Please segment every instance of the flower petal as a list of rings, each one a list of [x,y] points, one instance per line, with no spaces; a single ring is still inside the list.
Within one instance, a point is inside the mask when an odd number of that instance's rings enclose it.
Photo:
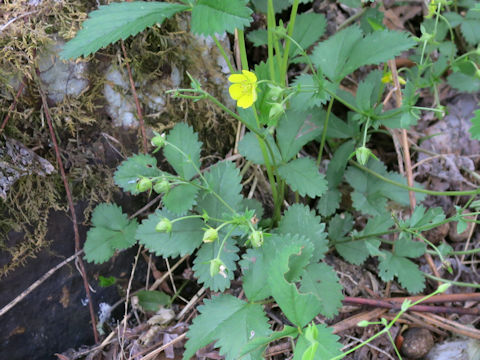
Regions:
[[[249,83],[253,83],[252,84],[257,82],[257,78],[255,74],[252,72],[246,70],[242,70],[243,75],[244,75]]]
[[[242,84],[232,84],[229,88],[229,93],[232,98],[232,99],[237,100],[241,98],[244,94],[244,88]]]
[[[247,80],[245,75],[239,74],[233,74],[229,76],[228,81],[232,82],[233,83],[241,83],[246,81]]]
[[[247,108],[253,105],[253,98],[251,94],[249,94],[241,97],[237,102],[237,106],[243,108]]]

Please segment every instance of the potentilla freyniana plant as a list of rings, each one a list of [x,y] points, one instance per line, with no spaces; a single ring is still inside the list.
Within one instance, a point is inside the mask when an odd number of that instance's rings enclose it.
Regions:
[[[477,46],[480,39],[468,30],[478,13],[477,8],[469,9],[464,17],[455,13],[442,14],[447,1],[430,2],[430,16],[422,25],[422,38],[416,38],[405,32],[386,30],[378,19],[383,16],[378,10],[364,23],[349,26],[320,42],[326,27],[325,16],[314,13],[296,14],[300,0],[254,0],[253,7],[267,13],[267,28],[249,32],[247,37],[256,46],[267,45],[268,59],[255,66],[249,66],[245,47],[244,30],[252,21],[252,11],[247,0],[193,0],[180,2],[133,2],[113,3],[93,11],[76,37],[67,43],[62,53],[63,59],[86,56],[118,40],[127,38],[180,12],[191,12],[191,33],[213,37],[231,70],[229,94],[236,101],[237,111],[232,111],[206,91],[196,79],[191,78],[191,88],[171,89],[171,96],[211,102],[249,129],[238,146],[240,152],[250,163],[261,165],[267,174],[274,206],[272,219],[264,219],[262,203],[243,197],[240,172],[232,162],[222,161],[203,171],[200,155],[202,145],[193,129],[181,122],[166,134],[157,134],[150,140],[155,152],[161,151],[175,172],[171,173],[158,169],[156,158],[150,155],[133,155],[122,163],[114,174],[115,184],[134,195],[144,192],[162,194],[162,207],[140,223],[129,219],[115,204],[99,204],[94,211],[84,250],[87,261],[98,263],[106,261],[117,251],[139,243],[157,256],[176,257],[191,254],[195,257],[193,269],[198,282],[216,292],[222,292],[229,288],[236,271],[241,271],[245,301],[224,293],[205,300],[190,328],[184,358],[189,359],[199,349],[214,341],[226,359],[260,359],[268,343],[284,337],[295,338],[294,359],[340,359],[342,345],[327,325],[313,323],[316,315],[334,318],[342,304],[342,289],[334,270],[322,260],[331,246],[347,261],[360,266],[369,256],[378,258],[379,277],[385,281],[396,279],[408,292],[417,293],[425,288],[425,275],[413,261],[427,252],[427,244],[443,261],[453,249],[413,240],[422,237],[421,233],[449,221],[467,222],[467,206],[459,208],[456,216],[446,219],[440,208],[427,210],[420,205],[409,218],[402,219],[390,212],[390,201],[407,207],[409,190],[417,191],[417,202],[426,195],[471,195],[471,203],[480,191],[438,192],[408,187],[403,176],[388,170],[366,145],[371,133],[381,127],[408,128],[416,123],[422,109],[416,106],[419,88],[429,87],[435,95],[434,111],[443,112],[437,93],[440,76],[449,65],[454,72],[448,79],[464,90],[466,78],[477,81],[466,90],[480,89],[479,69],[473,75],[465,69],[465,62],[474,67],[479,54],[476,48],[455,59],[454,43],[445,41],[446,29],[459,25],[469,45]],[[401,73],[403,103],[398,109],[386,110],[382,107],[386,85],[393,80],[387,68],[372,71],[359,83],[356,97],[340,89],[341,80],[363,66],[383,64],[409,49],[416,66]],[[351,212],[338,212],[342,195],[338,187],[343,181],[351,186],[352,209],[369,218],[362,231],[355,230]],[[216,38],[218,33],[238,33],[241,61],[237,71]],[[272,331],[262,305],[267,302],[275,302],[291,324],[280,331]],[[333,153],[325,173],[319,173],[319,167],[328,141]],[[300,154],[304,146],[313,142],[319,145],[317,160]],[[331,107],[336,101],[350,111],[343,120],[333,114]],[[304,64],[305,70],[292,79],[286,78],[290,64]],[[290,19],[286,26],[275,18],[275,14],[291,6]],[[297,202],[284,209],[285,196],[289,190],[296,194]],[[440,66],[430,55],[435,52],[451,63]],[[301,195],[317,205],[313,208],[299,202]],[[394,246],[384,235],[399,234]],[[478,115],[471,132],[478,138]],[[389,330],[394,322],[384,322],[385,328],[375,337]]]

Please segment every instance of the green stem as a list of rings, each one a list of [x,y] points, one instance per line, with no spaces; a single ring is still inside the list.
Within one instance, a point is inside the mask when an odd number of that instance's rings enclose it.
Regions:
[[[463,287],[470,287],[480,289],[480,284],[467,283],[463,282],[454,281],[437,277],[426,273],[424,273],[425,277],[429,278],[436,281],[439,281],[451,284],[452,285]]]
[[[226,241],[234,230],[238,227],[236,226],[232,226],[232,227],[226,235],[223,240],[219,248],[216,258],[219,259],[220,259],[220,257],[221,251],[222,251]]]
[[[327,131],[329,119],[333,104],[334,100],[334,99],[333,95],[330,99],[327,110],[326,116],[324,121],[322,134],[320,146],[318,155],[317,160],[317,166],[319,166],[320,165],[326,140]]]
[[[272,81],[276,82],[277,80],[274,62],[273,43],[273,33],[275,29],[275,14],[273,6],[273,0],[268,0],[267,19],[267,23],[268,45],[268,64],[270,73],[270,77]]]
[[[217,47],[225,61],[226,61],[228,67],[231,74],[233,74],[235,71],[231,63],[229,58],[220,42],[219,41],[216,35],[213,35],[213,38]]]
[[[295,23],[297,12],[298,10],[299,0],[295,0],[292,7],[289,24],[288,27],[288,35],[286,38],[285,47],[283,56],[283,60],[281,72],[281,79],[284,80],[286,79],[288,64],[289,53],[291,44],[291,39],[293,34]]]
[[[243,30],[239,30],[237,29],[238,34],[238,38],[239,48],[241,60],[241,65],[243,70],[249,70],[248,61],[246,51],[245,41],[244,36],[244,32]]]

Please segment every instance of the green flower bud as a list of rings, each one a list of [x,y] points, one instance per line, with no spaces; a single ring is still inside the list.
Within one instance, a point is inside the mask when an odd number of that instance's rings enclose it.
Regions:
[[[269,84],[269,89],[267,94],[267,98],[272,101],[277,101],[281,96],[284,90],[284,89],[280,87],[275,85]]]
[[[269,118],[272,119],[273,119],[279,116],[284,113],[285,110],[284,109],[283,104],[278,103],[274,103],[270,109],[269,114]]]
[[[163,135],[156,133],[156,137],[155,135],[151,140],[151,144],[156,147],[158,148],[162,148],[165,144],[165,136],[166,135],[162,134]]]
[[[163,179],[153,185],[153,190],[157,193],[159,194],[166,193],[170,190],[171,187],[169,181],[165,179]]]
[[[249,236],[248,240],[249,239],[253,247],[259,247],[263,245],[264,240],[264,236],[262,231],[253,231]]]
[[[150,190],[152,187],[152,182],[149,178],[143,177],[137,182],[136,187],[136,189],[140,192],[142,192]]]
[[[207,228],[203,236],[203,242],[206,243],[210,243],[215,241],[218,237],[218,233],[217,229],[211,228]]]
[[[366,165],[370,156],[374,156],[370,149],[364,146],[358,148],[355,153],[356,153],[356,157],[358,161],[361,165]]]
[[[217,258],[210,260],[210,273],[211,277],[213,277],[220,273],[223,273],[222,276],[224,275],[225,267],[224,263],[219,259]]]
[[[446,291],[450,286],[450,284],[448,283],[443,283],[445,284],[441,284],[437,289],[437,292],[442,293]]]
[[[158,223],[155,228],[155,229],[157,232],[161,232],[170,233],[172,229],[172,223],[169,219],[165,218],[162,218]]]

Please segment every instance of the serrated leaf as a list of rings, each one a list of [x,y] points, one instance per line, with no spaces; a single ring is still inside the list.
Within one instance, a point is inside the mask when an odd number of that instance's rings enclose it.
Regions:
[[[235,360],[239,358],[241,350],[247,343],[250,340],[260,337],[268,336],[271,332],[269,328],[268,321],[263,311],[262,305],[247,303],[231,295],[222,294],[209,300],[205,300],[203,305],[198,307],[200,315],[195,318],[187,334],[188,340],[185,345],[185,351],[183,355],[183,359],[187,360],[194,356],[196,351],[212,342],[216,341],[215,347],[220,347],[220,355],[224,355],[226,360]],[[260,349],[244,356],[243,359],[249,360],[258,359],[263,349]]]
[[[342,196],[341,192],[337,188],[329,189],[322,196],[318,202],[316,208],[320,214],[325,217],[332,215],[339,208]]]
[[[383,281],[391,281],[395,275],[402,286],[406,288],[411,293],[418,293],[424,289],[425,285],[425,278],[423,274],[415,264],[407,258],[393,254],[388,252],[384,252],[384,256],[379,256],[379,275]]]
[[[308,13],[304,13],[297,15],[297,17],[292,37],[304,50],[306,50],[317,41],[318,41],[325,31],[326,27],[326,19],[324,15],[313,12]],[[291,44],[290,52],[289,56],[293,57],[300,54],[301,50],[293,44]]]
[[[259,220],[263,218],[264,212],[263,206],[258,200],[254,199],[243,198],[241,202],[240,209],[241,213],[242,212],[248,209],[249,210],[253,210],[255,211],[255,215]]]
[[[314,325],[318,332],[317,340],[318,342],[318,346],[315,354],[313,360],[320,360],[331,359],[341,355],[342,344],[339,342],[340,338],[332,333],[332,329],[327,327],[323,324]],[[304,334],[301,334],[298,339],[295,348],[293,360],[302,360],[303,354],[311,344],[305,337]]]
[[[89,18],[84,22],[82,28],[78,33],[75,38],[67,42],[60,54],[61,59],[65,60],[82,56],[86,56],[100,49],[121,39],[125,39],[142,31],[147,28],[156,24],[160,24],[166,19],[183,10],[188,9],[185,5],[163,2],[153,2],[137,1],[135,2],[128,2],[114,3],[100,7],[89,14]]]
[[[422,228],[422,232],[428,230],[436,226],[437,223],[442,221],[446,218],[442,208],[440,207],[430,208],[427,212],[423,205],[418,205],[415,209],[413,213],[409,218],[404,221],[401,221],[402,227],[417,228]]]
[[[352,26],[338,32],[327,40],[322,42],[315,47],[311,57],[314,64],[322,69],[323,73],[331,80],[335,82],[339,82],[346,76],[362,66],[377,64],[391,59],[415,45],[414,41],[407,33],[387,30],[374,32],[365,36],[358,26]]]
[[[343,287],[339,283],[336,273],[331,267],[324,263],[312,263],[306,268],[301,280],[300,292],[314,294],[317,298],[321,305],[320,313],[328,318],[331,318],[337,314],[342,305],[343,296],[342,291]]]
[[[292,83],[292,87],[296,87],[299,91],[294,94],[291,98],[291,107],[293,110],[301,112],[314,107],[319,107],[325,104],[330,98],[330,96],[323,87],[325,82],[325,78],[316,78],[312,75],[308,74],[302,74],[297,76]],[[303,89],[307,90],[309,91],[301,91]]]
[[[278,167],[278,173],[283,180],[288,184],[293,191],[297,191],[302,196],[307,195],[312,198],[316,196],[321,196],[327,189],[327,182],[322,174],[320,174],[314,160],[307,158],[298,158]]]
[[[263,154],[257,137],[254,133],[248,132],[242,139],[239,143],[238,149],[240,154],[253,163],[261,165],[265,165]],[[280,152],[272,136],[267,134],[267,142],[272,150],[273,156],[276,163],[281,162],[281,157]],[[269,153],[267,148],[267,151],[270,162],[273,162],[271,154]]]
[[[166,158],[170,164],[180,176],[187,180],[189,180],[197,174],[197,171],[200,167],[200,155],[202,144],[198,139],[198,136],[191,127],[184,123],[177,123],[167,136],[167,140],[168,142],[163,151]],[[183,152],[183,154],[173,147],[172,144]]]
[[[87,239],[84,245],[85,259],[89,262],[102,263],[111,258],[116,250],[126,249],[135,243],[134,235],[138,225],[136,220],[128,220],[127,215],[122,213],[122,209],[118,206],[114,204],[110,204],[102,203],[97,206],[93,212],[91,221],[93,226],[87,233]]]
[[[296,328],[285,325],[282,331],[276,331],[270,334],[270,336],[258,337],[248,342],[243,348],[240,354],[242,360],[244,355],[256,351],[263,351],[269,343],[287,337],[296,338],[300,330]]]
[[[191,28],[193,33],[201,35],[209,35],[222,34],[226,32],[233,34],[236,29],[242,30],[249,25],[252,20],[252,10],[247,6],[248,0],[231,0],[227,1],[209,0],[198,0],[194,6],[192,11]]]
[[[330,221],[328,225],[328,236],[330,240],[334,242],[343,239],[353,228],[354,223],[353,220],[353,216],[349,213],[344,213],[342,214],[336,214]]]
[[[203,225],[203,221],[198,218],[183,219],[172,223],[172,229],[170,233],[159,232],[154,229],[162,218],[166,218],[170,220],[173,220],[179,217],[165,209],[158,210],[143,221],[136,231],[135,238],[149,250],[159,256],[170,257],[183,256],[187,254],[191,254],[202,242],[204,232],[202,229]]]
[[[239,263],[243,273],[243,287],[246,296],[249,300],[251,302],[263,300],[272,295],[268,283],[268,264],[264,254],[263,248],[254,249],[250,248],[243,256],[242,259]]]
[[[458,90],[462,92],[474,93],[480,91],[480,79],[476,78],[477,77],[470,76],[461,72],[454,72],[448,76],[447,81],[449,85]]]
[[[210,260],[216,258],[221,244],[218,240],[212,243],[204,243],[199,250],[195,259],[193,269],[199,283],[203,283],[205,287],[209,288],[213,291],[223,291],[230,287],[230,282],[234,277],[234,272],[236,269],[236,261],[240,258],[237,254],[239,250],[234,244],[235,243],[230,237],[225,243],[223,248],[220,254],[220,258],[223,262],[226,268],[226,278],[220,273],[211,278],[210,272]],[[224,234],[221,231],[219,238],[223,239]]]
[[[266,45],[268,42],[268,33],[266,29],[255,29],[257,30],[250,31],[248,32],[247,37],[248,40],[253,43],[253,45],[257,47],[259,46]]]
[[[463,35],[468,43],[473,46],[477,45],[480,41],[480,11],[474,9],[470,9],[465,16],[465,17],[461,23],[460,27]]]
[[[141,290],[136,295],[139,301],[139,305],[146,311],[150,311],[155,312],[159,310],[161,306],[167,305],[170,301],[170,296],[161,291],[157,291]]]
[[[196,203],[196,199],[199,189],[199,188],[191,184],[181,184],[168,191],[168,193],[163,196],[162,201],[164,205],[167,209],[173,213],[180,215],[184,214],[192,208]]]
[[[287,234],[303,236],[309,239],[314,247],[312,262],[316,262],[322,259],[328,248],[325,230],[325,224],[321,223],[321,219],[315,215],[315,213],[308,208],[310,207],[300,204],[294,204],[285,212],[278,226],[277,231],[282,234]]]
[[[297,326],[302,327],[312,320],[321,310],[321,306],[314,295],[310,294],[303,294],[299,293],[295,284],[287,281],[285,275],[291,270],[289,267],[291,257],[302,255],[303,247],[299,244],[293,243],[289,244],[289,238],[294,239],[288,235],[284,235],[282,240],[286,245],[277,250],[270,264],[268,281],[273,297],[283,312],[291,322]],[[274,237],[273,235],[269,240]]]
[[[218,195],[224,202],[220,201],[212,192],[206,191],[202,191],[200,198],[197,205],[199,209],[206,212],[211,217],[218,218],[222,218],[224,214],[232,214],[232,209],[237,210],[241,204],[242,198],[240,193],[242,188],[241,183],[241,178],[239,172],[234,163],[227,161],[220,162],[211,167],[204,175],[210,189]],[[224,204],[228,204],[228,207]]]
[[[418,241],[413,241],[410,236],[406,236],[406,234],[402,233],[399,238],[395,243],[395,247],[394,254],[398,256],[409,257],[413,258],[422,256],[426,252],[426,247],[425,243]]]
[[[279,120],[276,132],[277,143],[284,161],[288,161],[298,154],[302,147],[320,135],[324,125],[310,112],[303,112],[287,111]]]
[[[474,116],[471,120],[472,124],[471,128],[469,130],[470,134],[472,139],[480,140],[480,109],[475,111],[474,112]]]
[[[383,83],[381,82],[382,76],[382,72],[378,70],[373,70],[368,74],[364,80],[359,83],[356,94],[356,103],[360,110],[365,111],[373,110],[374,106],[378,103],[380,93],[383,89]]]
[[[115,172],[114,177],[115,184],[120,187],[126,192],[130,192],[134,195],[140,193],[137,189],[137,182],[140,177],[159,177],[163,172],[157,168],[157,160],[152,156],[144,154],[138,154],[128,158],[120,164]]]

